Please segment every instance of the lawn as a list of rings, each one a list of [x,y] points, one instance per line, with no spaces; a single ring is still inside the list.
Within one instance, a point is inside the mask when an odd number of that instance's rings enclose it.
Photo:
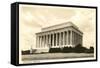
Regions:
[[[65,59],[72,58],[84,58],[88,57],[86,58],[90,57],[94,57],[94,54],[92,53],[45,53],[43,54],[38,54],[26,55],[22,55],[22,61],[28,61],[37,60],[50,59],[62,59],[67,58]]]

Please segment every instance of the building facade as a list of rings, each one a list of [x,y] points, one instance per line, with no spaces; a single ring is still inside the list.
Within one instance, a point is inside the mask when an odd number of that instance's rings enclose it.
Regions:
[[[50,48],[59,48],[70,47],[74,47],[79,44],[83,45],[82,44],[82,42],[83,34],[76,25],[75,25],[71,22],[66,22],[68,23],[64,23],[52,26],[44,28],[42,28],[42,31],[38,33],[36,33],[36,47],[38,52],[48,52]]]

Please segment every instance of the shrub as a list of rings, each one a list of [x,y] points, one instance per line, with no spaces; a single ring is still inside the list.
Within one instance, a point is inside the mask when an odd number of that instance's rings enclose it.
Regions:
[[[62,50],[62,52],[67,53],[73,52],[73,48],[71,47],[64,47]]]
[[[22,55],[25,55],[30,54],[30,50],[25,50],[27,51],[22,51]]]
[[[84,52],[88,49],[84,47],[83,48],[81,44],[79,44],[75,46],[77,47],[74,48],[74,52],[79,53],[86,53]]]
[[[74,47],[70,47],[58,48],[50,48],[49,53],[55,53],[59,52],[68,53],[94,53],[94,48],[92,47],[91,46],[88,50],[87,48],[82,46],[83,45],[79,44]]]
[[[30,50],[28,50],[22,51],[22,55],[26,55],[35,53],[36,51],[36,49],[32,49],[32,53],[30,53]]]
[[[92,47],[90,47],[89,51],[90,49],[90,53],[94,53],[94,48]]]
[[[61,52],[61,48],[50,48],[49,51],[49,53],[54,53]]]
[[[88,53],[94,53],[94,49],[95,48],[91,47],[85,52]]]

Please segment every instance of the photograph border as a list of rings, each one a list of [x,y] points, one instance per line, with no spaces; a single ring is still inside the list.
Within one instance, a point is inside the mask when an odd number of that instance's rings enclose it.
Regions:
[[[71,5],[59,4],[55,4],[41,3],[36,3],[22,2],[15,2],[11,4],[11,64],[15,65],[15,66],[30,65],[38,65],[42,64],[40,65],[45,64],[52,64],[65,63],[69,63],[84,62],[97,61],[98,59],[97,55],[98,57],[97,53],[99,52],[97,52],[98,50],[97,44],[98,42],[97,43],[98,39],[97,41],[98,37],[98,33],[97,35],[98,30],[98,26],[97,22],[98,18],[97,19],[98,15],[97,17],[98,13],[98,11],[97,13],[98,9],[97,6],[87,6],[75,5]],[[91,8],[96,9],[96,59],[90,60],[84,60],[70,61],[64,61],[54,62],[50,62],[36,63],[31,63],[23,64],[19,64],[19,6],[20,4],[29,5],[33,5],[48,6],[52,6],[65,7],[69,7],[84,8]]]

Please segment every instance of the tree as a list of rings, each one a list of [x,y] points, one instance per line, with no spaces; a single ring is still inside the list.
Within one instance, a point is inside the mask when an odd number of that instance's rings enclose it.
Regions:
[[[90,47],[89,50],[90,53],[94,53],[94,47]]]

